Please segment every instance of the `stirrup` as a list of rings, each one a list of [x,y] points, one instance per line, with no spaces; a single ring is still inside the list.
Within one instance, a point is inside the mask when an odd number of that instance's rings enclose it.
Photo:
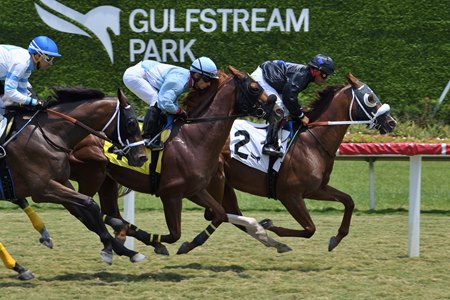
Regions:
[[[280,159],[283,155],[283,153],[275,148],[273,145],[269,144],[268,145],[264,145],[262,149],[262,154],[268,155],[271,156],[280,157]]]

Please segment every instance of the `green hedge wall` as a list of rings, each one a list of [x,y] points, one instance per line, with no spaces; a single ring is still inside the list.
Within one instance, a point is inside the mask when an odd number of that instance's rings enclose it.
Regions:
[[[222,70],[229,64],[250,73],[263,61],[271,59],[281,59],[294,62],[305,63],[316,53],[323,52],[333,57],[337,65],[337,74],[329,83],[344,83],[344,74],[350,71],[359,78],[370,85],[383,102],[389,103],[396,117],[450,123],[450,101],[446,98],[434,119],[427,118],[450,78],[449,56],[450,44],[448,33],[450,22],[448,15],[448,2],[439,0],[418,1],[408,0],[391,1],[387,0],[372,1],[354,0],[274,1],[260,0],[234,1],[230,0],[218,1],[191,0],[185,1],[151,1],[135,0],[85,1],[58,1],[84,15],[97,6],[108,5],[120,8],[120,35],[111,34],[115,61],[113,65],[99,39],[58,31],[47,26],[37,14],[35,3],[47,9],[46,2],[37,0],[18,3],[14,0],[3,0],[1,5],[0,24],[0,44],[12,44],[26,47],[33,36],[48,35],[56,41],[63,56],[47,72],[34,72],[31,81],[37,90],[45,94],[50,86],[64,86],[81,85],[99,88],[111,94],[119,87],[124,87],[121,78],[125,69],[130,66],[129,45],[130,38],[137,38],[146,41],[153,39],[157,45],[164,39],[183,40],[196,40],[192,50],[195,56],[210,56]],[[230,8],[239,9],[266,8],[269,13],[277,7],[282,14],[289,8],[294,10],[297,18],[303,8],[309,9],[309,31],[281,32],[275,29],[269,32],[232,32],[230,23],[227,32],[217,31],[209,33],[202,32],[195,23],[192,32],[136,33],[131,30],[129,24],[130,13],[137,8],[156,10],[159,23],[164,8],[176,9],[177,23],[182,23],[186,9],[191,8],[206,9]],[[187,67],[191,61],[177,62],[170,59],[167,62]],[[142,109],[142,104],[128,91],[129,98]],[[316,89],[312,88],[302,98],[310,98]],[[70,21],[60,14],[56,15]]]

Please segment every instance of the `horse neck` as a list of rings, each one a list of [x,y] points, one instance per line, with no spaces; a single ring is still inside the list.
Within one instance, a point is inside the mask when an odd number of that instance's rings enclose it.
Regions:
[[[183,133],[196,149],[199,147],[203,147],[208,150],[205,154],[215,158],[216,159],[219,155],[221,150],[227,139],[233,123],[234,119],[230,118],[229,120],[214,121],[183,126]],[[235,113],[235,92],[236,86],[233,79],[229,79],[219,89],[207,110],[205,112],[201,117],[204,118],[219,116],[230,116]]]
[[[352,97],[351,86],[348,85],[337,92],[334,96],[329,106],[320,116],[316,121],[318,122],[325,121],[349,121],[349,110]],[[335,154],[342,142],[349,125],[330,125],[328,126],[318,126],[310,129],[314,135],[318,138],[323,145],[330,154]]]
[[[96,131],[101,131],[113,115],[116,109],[117,103],[117,98],[103,98],[105,99],[83,101],[79,101],[55,108],[55,109],[73,118]],[[87,130],[64,120],[61,127],[57,130],[63,134],[68,138],[66,140],[70,148],[74,147],[78,143],[90,133]],[[108,127],[108,131],[113,131],[117,125],[115,121]]]

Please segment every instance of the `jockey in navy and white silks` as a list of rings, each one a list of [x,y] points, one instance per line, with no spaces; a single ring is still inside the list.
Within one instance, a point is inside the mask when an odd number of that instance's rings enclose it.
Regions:
[[[151,60],[145,60],[127,69],[123,76],[123,81],[127,88],[149,105],[144,121],[143,139],[150,140],[157,134],[159,118],[161,111],[165,113],[177,115],[186,118],[186,113],[178,104],[177,100],[179,96],[190,88],[202,90],[209,87],[212,79],[218,79],[216,64],[209,58],[205,57],[201,57],[193,61],[189,70],[181,67],[166,64]],[[151,149],[158,150],[162,149],[163,144],[159,141],[147,144]]]
[[[297,99],[300,92],[306,89],[309,83],[313,82],[318,85],[323,84],[330,75],[334,74],[335,65],[333,60],[329,56],[322,54],[318,54],[306,65],[287,62],[280,60],[267,61],[261,64],[251,75],[254,80],[258,81],[268,95],[274,94],[277,98],[276,104],[273,112],[269,118],[269,126],[266,140],[262,150],[263,155],[264,154],[280,157],[284,154],[278,150],[278,130],[282,119],[290,115],[301,120],[302,124],[306,126],[310,120],[304,114],[301,106]]]
[[[55,43],[49,38],[45,36],[39,36],[32,40],[29,46],[28,50],[17,46],[9,45],[0,45],[0,121],[3,119],[4,107],[11,105],[29,105],[34,106],[41,104],[39,100],[29,96],[28,89],[32,85],[27,81],[33,70],[38,69],[44,70],[53,63],[53,58],[61,56]]]

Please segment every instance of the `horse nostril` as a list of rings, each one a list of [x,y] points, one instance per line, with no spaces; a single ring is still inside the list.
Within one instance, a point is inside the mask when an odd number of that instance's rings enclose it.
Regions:
[[[141,156],[140,155],[139,160],[140,162],[145,163],[148,159],[149,158],[145,155]]]

